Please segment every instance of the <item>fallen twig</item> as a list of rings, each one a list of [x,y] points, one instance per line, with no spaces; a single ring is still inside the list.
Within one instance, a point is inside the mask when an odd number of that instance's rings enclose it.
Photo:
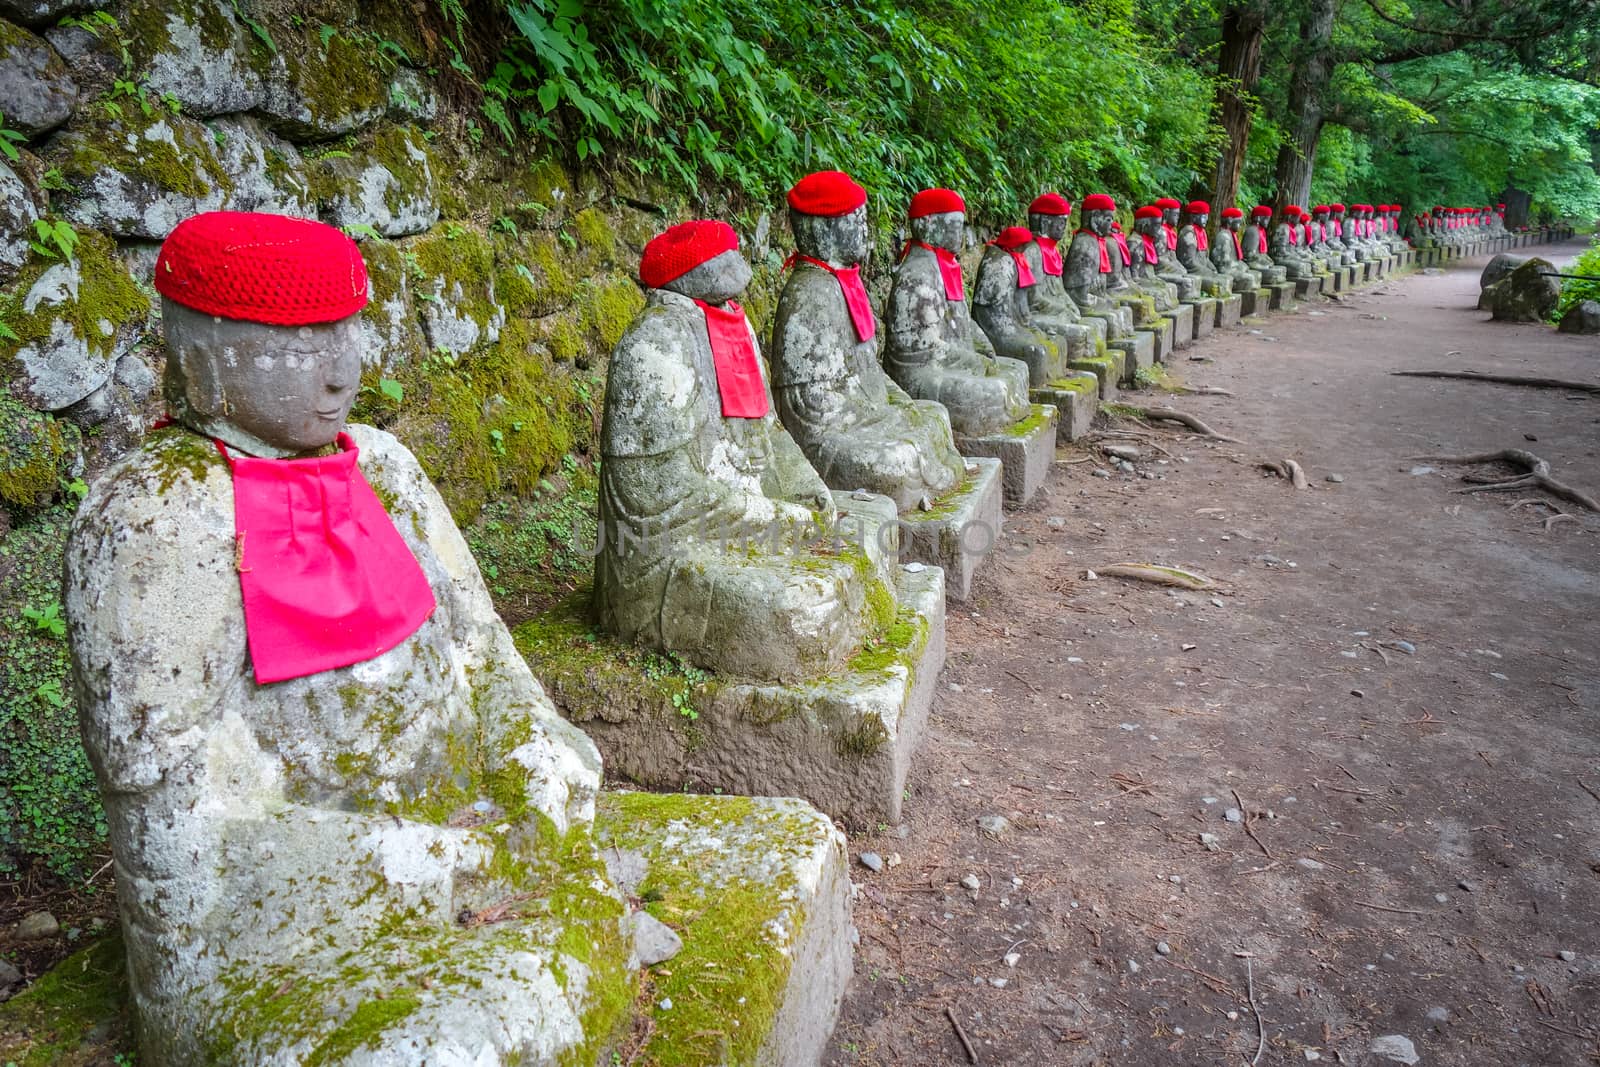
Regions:
[[[1392,913],[1427,917],[1428,912],[1411,909],[1397,908],[1359,900],[1352,900],[1355,904],[1375,910]]]
[[[1291,459],[1281,461],[1289,473],[1290,480],[1295,489],[1305,489],[1309,488],[1308,480],[1303,470],[1297,462]]]
[[[1445,464],[1475,464],[1500,462],[1525,469],[1527,473],[1507,479],[1465,478],[1478,483],[1468,488],[1453,491],[1457,493],[1500,492],[1535,487],[1582,506],[1591,511],[1600,512],[1600,500],[1580,490],[1575,489],[1551,477],[1549,463],[1534,454],[1522,449],[1507,449],[1496,452],[1457,456],[1434,456],[1410,457],[1410,461],[1431,462]]]
[[[1214,588],[1215,582],[1204,575],[1175,568],[1146,563],[1121,563],[1095,569],[1100,576],[1118,577],[1195,590]]]
[[[1170,421],[1180,423],[1201,436],[1211,439],[1232,443],[1243,443],[1240,439],[1218,433],[1197,417],[1168,408],[1147,408],[1129,406],[1127,410],[1143,418],[1153,421]]]
[[[1250,956],[1246,955],[1247,977],[1247,998],[1256,1022],[1258,1033],[1258,1048],[1251,1062],[1252,1067],[1259,1063],[1265,1048],[1265,1039],[1264,1022],[1261,1016],[1260,1010],[1254,998],[1252,961]]]
[[[1209,395],[1231,397],[1235,395],[1227,389],[1211,386],[1190,386],[1184,385],[1177,391],[1181,393],[1195,395]]]
[[[1576,783],[1592,797],[1600,802],[1600,793],[1589,787],[1580,777]]]
[[[1561,379],[1490,374],[1470,371],[1393,371],[1391,376],[1400,376],[1474,381],[1539,388],[1563,389],[1600,395],[1600,384]]]
[[[1253,842],[1257,844],[1269,861],[1275,859],[1265,844],[1258,838],[1253,829],[1254,817],[1242,800],[1236,790],[1230,790],[1235,799],[1241,813],[1243,829]]]
[[[964,1049],[969,1062],[977,1066],[980,1062],[977,1052],[956,1015],[952,1006],[946,1006],[946,1014],[954,1029]]]

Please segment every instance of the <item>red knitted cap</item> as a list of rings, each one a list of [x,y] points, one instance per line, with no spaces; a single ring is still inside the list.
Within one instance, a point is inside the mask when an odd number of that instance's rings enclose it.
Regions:
[[[1135,219],[1161,218],[1161,210],[1158,206],[1152,205],[1148,205],[1137,208],[1134,214]]]
[[[1269,218],[1273,213],[1271,205],[1257,205],[1252,208],[1251,215],[1258,218]]]
[[[298,326],[337,321],[358,313],[368,302],[368,275],[357,244],[342,231],[320,222],[274,214],[217,211],[196,215],[180,223],[162,243],[155,269],[155,287],[159,293],[191,309],[215,316],[273,325]]]
[[[1344,204],[1340,203],[1334,203],[1327,206],[1331,212],[1338,212],[1342,213],[1346,210]]]
[[[1504,210],[1507,206],[1503,203],[1497,204],[1497,209]]]
[[[833,170],[815,172],[803,178],[788,192],[787,199],[789,206],[803,214],[825,217],[836,217],[848,214],[865,204],[867,197],[866,191],[844,172]]]
[[[1099,210],[1114,211],[1116,207],[1113,198],[1105,194],[1096,193],[1085,197],[1082,202],[1082,208],[1086,211],[1095,211]]]
[[[1028,228],[1021,226],[1012,226],[1001,231],[994,240],[994,244],[1006,251],[1014,251],[1031,242],[1034,238],[1032,233]]]
[[[1211,205],[1205,201],[1195,200],[1190,202],[1186,205],[1186,209],[1189,214],[1211,214]]]
[[[1162,198],[1155,201],[1155,206],[1160,209],[1165,210],[1179,210],[1182,206],[1180,202],[1173,198]]]
[[[660,288],[698,266],[728,251],[736,251],[739,246],[738,234],[727,223],[713,220],[693,220],[672,226],[646,244],[640,262],[640,278],[649,288]]]
[[[955,212],[965,213],[967,207],[962,197],[954,191],[944,188],[930,188],[917,193],[910,202],[908,213],[909,219],[916,219],[935,214]]]
[[[1313,215],[1329,213],[1330,209],[1329,205],[1323,205],[1319,204],[1312,207],[1311,212]]]
[[[1241,218],[1245,215],[1242,210],[1236,207],[1228,207],[1223,210],[1222,217],[1227,218]]]
[[[1048,192],[1036,197],[1030,204],[1028,208],[1029,213],[1048,215],[1068,215],[1071,211],[1071,203],[1062,195],[1052,192]]]

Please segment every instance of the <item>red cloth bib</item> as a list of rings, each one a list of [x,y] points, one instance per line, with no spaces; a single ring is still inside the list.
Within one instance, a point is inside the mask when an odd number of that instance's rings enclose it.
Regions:
[[[1150,235],[1141,233],[1140,236],[1142,241],[1144,260],[1147,264],[1154,265],[1158,263],[1159,257],[1154,238]]]
[[[1264,227],[1257,227],[1258,239],[1258,253],[1263,254],[1268,254],[1268,240]]]
[[[858,340],[864,342],[874,337],[876,326],[869,300],[860,276],[860,265],[843,268],[835,268],[826,262],[796,252],[787,259],[783,267],[789,268],[798,260],[803,260],[832,274],[839,282]]]
[[[1037,284],[1024,252],[1001,248],[1013,259],[1016,267],[1017,281],[1017,288],[1027,288]]]
[[[1162,229],[1164,233],[1166,248],[1170,251],[1175,251],[1177,247],[1177,232],[1175,228],[1164,222],[1162,222]]]
[[[1063,272],[1063,259],[1056,240],[1036,235],[1035,240],[1040,249],[1042,270],[1048,275],[1060,277]]]
[[[934,252],[936,258],[945,290],[946,299],[950,301],[964,300],[964,283],[961,265],[954,253],[945,248],[932,246],[919,241],[910,240],[902,251],[901,259],[912,245]]]
[[[1100,273],[1110,273],[1111,267],[1108,249],[1104,238],[1090,230],[1080,228],[1076,233],[1090,236],[1096,240],[1098,246],[1099,258],[1098,268]]]
[[[1132,256],[1127,245],[1126,236],[1119,231],[1113,231],[1113,237],[1118,247],[1124,266],[1131,266],[1132,260]]]
[[[425,574],[357,465],[359,450],[347,433],[339,433],[337,455],[304,459],[267,459],[231,455],[220,440],[214,443],[231,467],[235,502],[236,554],[250,655],[257,684],[266,685],[373,659],[408,639],[434,611],[437,603]]]
[[[1297,246],[1299,242],[1299,226],[1292,224],[1288,228],[1288,236],[1289,244]]]
[[[1228,231],[1234,243],[1236,251],[1236,258],[1243,262],[1244,257],[1242,251],[1242,246],[1240,236],[1237,232],[1232,231]]]
[[[743,309],[737,302],[729,300],[725,309],[698,300],[694,300],[704,313],[718,384],[723,416],[730,418],[762,418],[768,413],[769,407],[754,342]]]
[[[1209,252],[1209,239],[1206,231],[1203,227],[1195,226],[1193,228],[1196,240],[1196,246],[1198,251],[1205,252]]]

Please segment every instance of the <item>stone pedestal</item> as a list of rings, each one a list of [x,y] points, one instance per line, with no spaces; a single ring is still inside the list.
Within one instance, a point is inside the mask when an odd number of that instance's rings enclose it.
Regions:
[[[1088,433],[1099,408],[1100,396],[1099,379],[1090,371],[1072,373],[1031,390],[1030,395],[1032,402],[1053,405],[1058,411],[1057,442],[1069,442],[1079,440]]]
[[[1153,359],[1159,363],[1165,363],[1173,351],[1174,327],[1173,320],[1163,315],[1138,328],[1140,332],[1147,332],[1151,335],[1153,343]]]
[[[1303,300],[1320,294],[1323,290],[1323,276],[1318,275],[1310,278],[1297,279],[1294,283],[1295,295]]]
[[[514,631],[517,646],[563,715],[582,729],[600,749],[608,770],[654,789],[674,792],[695,788],[735,794],[802,796],[829,815],[857,828],[899,821],[906,773],[923,731],[944,654],[944,574],[939,568],[913,563],[895,568],[897,614],[886,620],[840,673],[791,684],[757,683],[680,669],[671,661],[595,631],[587,588]]]
[[[972,579],[999,538],[1003,520],[1002,468],[999,459],[967,458],[970,469],[957,487],[939,499],[928,512],[911,512],[901,516],[900,561],[916,562],[943,570],[946,595],[953,602],[968,598]]]
[[[1163,313],[1166,318],[1170,320],[1173,326],[1172,335],[1172,345],[1174,350],[1188,348],[1194,341],[1194,304],[1179,304],[1176,309]]]
[[[1107,401],[1114,399],[1122,376],[1123,352],[1108,349],[1105,354],[1087,358],[1068,361],[1068,368],[1074,371],[1083,372],[1093,375],[1099,383],[1100,399]]]
[[[1003,465],[1002,484],[1006,506],[1013,509],[1025,505],[1047,476],[1054,459],[1058,417],[1056,409],[1051,405],[1034,404],[1029,417],[995,434],[982,436],[955,435],[956,447],[965,456],[998,458]]]
[[[1241,317],[1242,305],[1242,298],[1240,294],[1232,294],[1218,301],[1216,312],[1216,326],[1225,327],[1236,325]]]
[[[1210,335],[1215,326],[1217,313],[1215,300],[1209,298],[1193,301],[1191,305],[1194,309],[1193,332],[1193,339],[1198,340]]]
[[[1258,289],[1249,289],[1242,291],[1239,295],[1242,301],[1240,310],[1241,318],[1247,318],[1265,313],[1269,308],[1272,295],[1270,288],[1265,288]]]
[[[1154,362],[1154,338],[1151,332],[1144,330],[1136,330],[1133,336],[1111,342],[1109,346],[1123,353],[1120,384],[1131,387],[1137,383],[1137,376],[1140,370],[1150,368]]]
[[[1268,294],[1268,302],[1267,306],[1269,310],[1286,310],[1292,307],[1296,291],[1296,282],[1285,281],[1285,282],[1267,286],[1266,290]]]
[[[649,997],[635,999],[633,1009],[649,1016],[648,1025],[636,1017],[632,1031],[650,1034],[636,1054],[640,1062],[750,1063],[773,1067],[804,1067],[821,1062],[852,972],[852,914],[847,841],[829,819],[804,802],[792,798],[709,796],[621,792],[603,795],[597,806],[594,833],[612,878],[627,898],[648,900],[641,909],[680,934],[683,949],[655,971]]]

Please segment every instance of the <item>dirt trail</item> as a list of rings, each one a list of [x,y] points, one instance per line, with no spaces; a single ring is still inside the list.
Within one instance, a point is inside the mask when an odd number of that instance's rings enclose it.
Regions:
[[[951,614],[949,659],[929,736],[912,773],[907,821],[850,843],[902,861],[877,875],[857,866],[859,947],[854,982],[827,1061],[836,1064],[961,1064],[969,1062],[945,1010],[953,1009],[983,1064],[1250,1064],[1264,1039],[1260,1063],[1391,1063],[1368,1052],[1373,1038],[1399,1034],[1431,1065],[1584,1064],[1600,1058],[1600,566],[1600,516],[1545,525],[1539,492],[1456,496],[1463,467],[1415,473],[1411,456],[1529,448],[1550,461],[1558,478],[1600,492],[1600,399],[1498,385],[1389,377],[1394,369],[1468,369],[1600,380],[1600,341],[1492,322],[1474,308],[1481,257],[1439,274],[1415,275],[1218,335],[1179,356],[1178,375],[1236,394],[1173,398],[1244,447],[1161,433],[1134,475],[1091,476],[1090,451],[1064,450],[1049,487],[1008,525],[1008,554],[984,572],[973,608]],[[1114,579],[1085,580],[1086,569],[1132,559],[1181,566],[1217,579],[1216,591],[1180,592]],[[1288,457],[1305,466],[1312,488],[1299,491],[1257,469],[1259,459]],[[995,838],[976,820],[996,814],[1011,824]],[[1578,243],[1539,252],[1570,259]]]

